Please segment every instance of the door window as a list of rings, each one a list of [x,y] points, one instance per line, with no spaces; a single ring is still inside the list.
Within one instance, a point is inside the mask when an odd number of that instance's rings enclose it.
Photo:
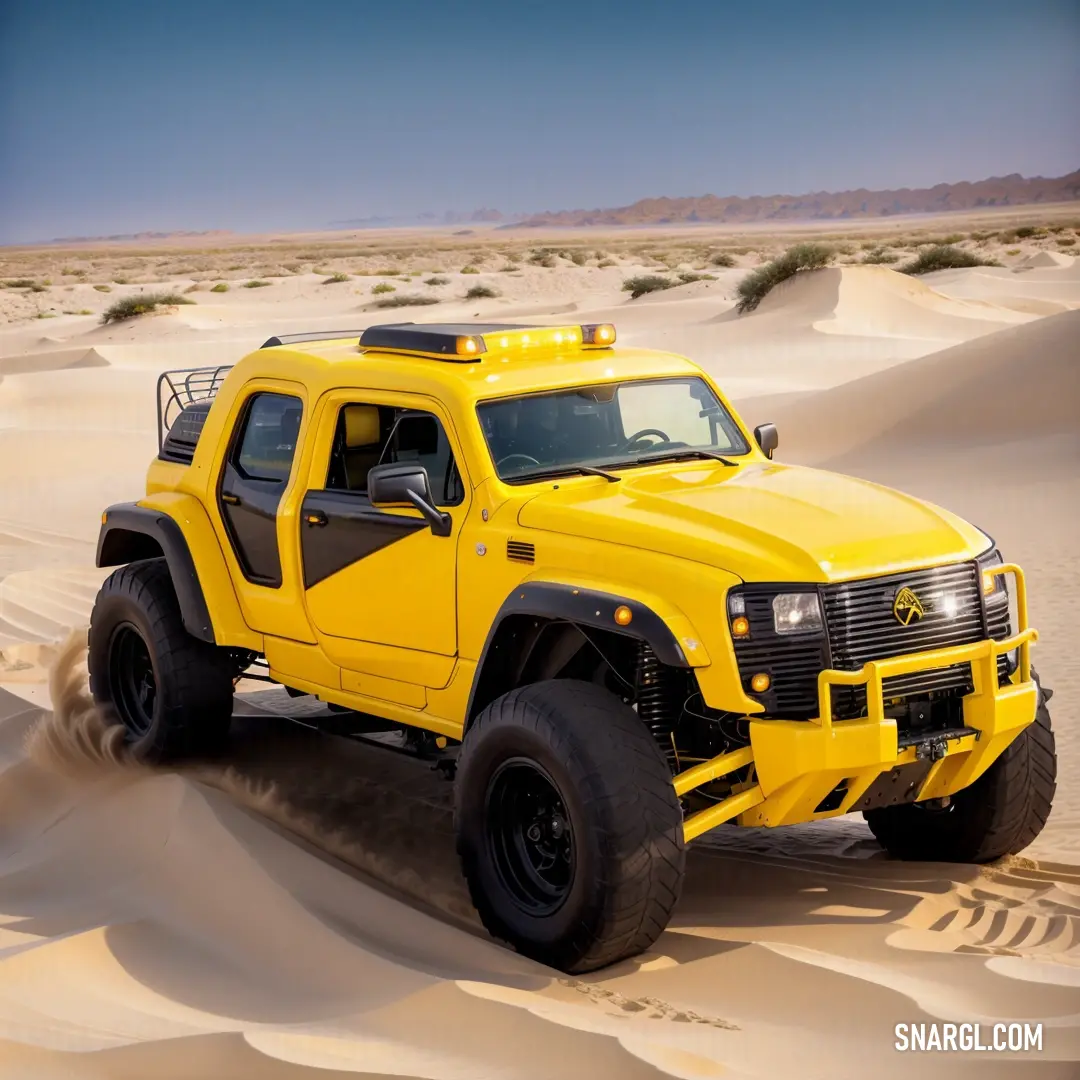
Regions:
[[[236,446],[234,464],[244,479],[283,482],[288,480],[295,451],[302,413],[301,401],[293,397],[274,393],[261,393],[254,396],[247,411],[242,436]]]
[[[439,507],[460,505],[464,497],[462,482],[445,429],[437,417],[429,412],[383,405],[350,403],[340,407],[326,483],[327,490],[349,491],[366,498],[368,472],[376,465],[409,461],[422,465],[427,471],[434,501]]]

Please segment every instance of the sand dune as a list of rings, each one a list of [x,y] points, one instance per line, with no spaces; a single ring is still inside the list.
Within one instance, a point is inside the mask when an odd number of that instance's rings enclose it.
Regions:
[[[776,419],[782,426],[785,457],[830,461],[856,450],[871,455],[901,454],[917,447],[1002,443],[1031,437],[1072,436],[1076,442],[1071,456],[1080,458],[1080,312],[1068,312],[1015,327],[854,380],[780,410]]]
[[[447,783],[427,766],[377,746],[315,733],[302,726],[318,706],[272,691],[241,694],[229,757],[170,772],[134,767],[88,700],[79,640],[98,581],[92,554],[102,505],[138,496],[155,445],[153,383],[162,368],[231,362],[274,332],[434,317],[431,309],[372,310],[369,284],[321,287],[311,276],[243,294],[199,295],[199,305],[113,327],[76,317],[0,330],[0,677],[0,693],[0,1075],[37,1080],[185,1080],[192,1075],[263,1080],[404,1076],[442,1078],[865,1077],[1014,1078],[1066,1080],[1080,1061],[1080,656],[1074,647],[1077,576],[1080,315],[1074,302],[1074,268],[1055,259],[1021,270],[954,270],[919,281],[877,267],[841,267],[795,279],[746,317],[731,315],[737,271],[630,302],[619,286],[628,269],[478,275],[501,289],[498,299],[464,302],[457,278],[436,315],[616,321],[622,341],[676,349],[703,361],[744,405],[746,419],[779,423],[782,460],[833,465],[938,501],[978,523],[1027,569],[1040,675],[1053,688],[1062,782],[1047,830],[1024,855],[987,868],[890,862],[857,817],[780,831],[723,829],[692,848],[687,888],[671,926],[648,955],[584,979],[567,979],[502,949],[480,929],[456,864]],[[892,1050],[896,1022],[1042,1021],[1042,1054],[906,1056]]]

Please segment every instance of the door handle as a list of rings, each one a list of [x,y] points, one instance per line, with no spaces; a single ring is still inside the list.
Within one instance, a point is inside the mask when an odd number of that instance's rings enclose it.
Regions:
[[[304,511],[304,520],[309,527],[313,526],[322,527],[328,525],[328,519],[326,514],[322,510]]]
[[[237,495],[227,492],[222,492],[221,497],[222,502],[232,505],[240,505],[241,501]]]

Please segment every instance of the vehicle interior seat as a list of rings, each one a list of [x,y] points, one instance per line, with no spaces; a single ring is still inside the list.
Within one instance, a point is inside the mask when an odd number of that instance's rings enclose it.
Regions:
[[[348,405],[343,410],[343,445],[341,456],[344,473],[344,486],[351,491],[367,492],[367,473],[379,462],[383,447],[380,435],[381,430],[379,407],[375,405]]]

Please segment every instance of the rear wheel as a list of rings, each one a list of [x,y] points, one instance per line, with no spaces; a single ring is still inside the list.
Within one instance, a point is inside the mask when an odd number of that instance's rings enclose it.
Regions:
[[[647,729],[629,706],[599,686],[574,680],[550,680],[517,689],[496,700],[482,712],[465,735],[456,772],[455,815],[459,852],[474,904],[489,931],[532,958],[565,971],[579,973],[602,967],[647,949],[665,928],[681,889],[685,859],[681,811],[667,763]]]
[[[137,758],[151,763],[219,750],[225,741],[231,722],[235,662],[226,650],[196,639],[186,632],[165,559],[154,559],[129,564],[113,572],[99,591],[91,618],[88,662],[92,695],[99,704],[106,706],[126,729],[127,740]]]
[[[994,763],[973,784],[950,797],[947,806],[913,803],[866,811],[864,815],[873,834],[892,856],[907,860],[982,863],[1022,851],[1040,834],[1050,812],[1056,787],[1056,748],[1046,696],[1040,685],[1036,718],[1006,749]]]

